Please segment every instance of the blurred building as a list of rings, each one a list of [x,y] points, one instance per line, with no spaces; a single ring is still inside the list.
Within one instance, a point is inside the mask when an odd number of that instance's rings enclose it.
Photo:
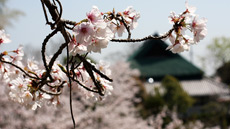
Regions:
[[[204,77],[203,75],[203,71],[184,58],[178,54],[175,54],[165,49],[169,46],[163,41],[161,40],[146,40],[140,48],[133,53],[128,59],[131,64],[131,68],[138,68],[141,73],[141,78],[145,83],[146,88],[148,93],[154,92],[154,88],[160,86],[160,82],[164,77],[166,75],[170,75],[176,77],[180,82],[184,90],[191,96],[200,99],[199,103],[202,103],[208,99],[215,99],[219,101],[224,101],[229,99],[229,91],[228,87],[224,84],[213,79]]]

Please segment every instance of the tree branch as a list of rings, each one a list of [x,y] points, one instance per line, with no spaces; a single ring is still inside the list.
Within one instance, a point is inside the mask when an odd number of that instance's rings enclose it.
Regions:
[[[0,62],[4,63],[9,64],[20,70],[22,72],[27,76],[34,79],[41,79],[33,76],[32,76],[29,74],[24,70],[20,67],[10,62],[2,60],[1,58],[0,61]]]
[[[146,37],[139,39],[113,39],[109,41],[116,42],[122,42],[125,43],[123,42],[127,43],[134,42],[132,43],[139,42],[140,42],[151,39],[157,40],[155,39],[163,39],[168,37],[175,29],[176,28],[173,28],[169,30],[165,35],[156,37],[157,36],[150,35]]]
[[[42,58],[44,66],[45,67],[47,72],[45,77],[44,77],[45,79],[48,75],[52,81],[52,75],[51,77],[50,72],[51,68],[48,68],[46,60],[45,52],[46,50],[46,46],[50,38],[54,36],[58,31],[58,29],[55,29],[54,31],[47,36],[44,40],[42,44],[42,48],[41,52],[42,54]]]

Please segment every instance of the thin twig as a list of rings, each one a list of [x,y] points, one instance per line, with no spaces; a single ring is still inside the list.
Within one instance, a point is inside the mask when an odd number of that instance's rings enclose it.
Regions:
[[[85,58],[84,56],[84,58],[79,55],[76,56],[81,60],[79,61],[83,62],[83,65],[84,63],[88,65],[87,66],[91,68],[91,70],[95,72],[101,76],[103,78],[111,82],[114,81],[101,72],[99,71],[101,70],[96,69],[96,67],[90,64]],[[84,66],[85,66],[86,65],[84,65]],[[88,71],[87,70],[87,72],[88,72]]]
[[[66,68],[67,76],[69,80],[70,90],[70,96],[69,94],[70,100],[70,108],[71,116],[73,123],[75,129],[76,126],[75,121],[73,113],[72,104],[72,82],[69,69],[69,63],[68,63],[70,59],[68,58],[70,57],[69,53],[69,49],[68,44],[71,40],[70,41],[70,37],[68,33],[64,27],[65,26],[60,26],[61,30],[61,33],[65,40],[67,44],[66,43],[67,55],[67,63]],[[63,25],[65,24],[61,24],[59,25]]]
[[[96,67],[92,65],[92,70],[98,74],[103,78],[111,82],[113,81],[113,80],[104,74],[99,70],[95,68]]]
[[[43,9],[44,15],[46,20],[46,24],[51,25],[53,23],[49,22],[47,14],[45,7],[44,2],[45,1],[41,0],[41,2]]]
[[[69,43],[63,43],[59,48],[57,52],[54,54],[49,63],[48,68],[51,69],[55,61],[62,52],[64,49],[68,44]]]
[[[154,40],[159,39],[163,39],[168,37],[175,29],[176,28],[173,28],[169,30],[165,35],[156,37],[157,36],[150,35],[146,37],[139,39],[113,39],[109,41],[116,42],[120,42],[127,43],[134,42],[132,43],[139,42],[140,42],[151,39],[156,39]]]
[[[65,23],[71,25],[75,26],[77,23],[75,21],[65,20]]]
[[[43,0],[44,5],[45,4],[49,11],[52,17],[52,20],[55,21],[59,18],[59,14],[57,10],[57,7],[50,2],[50,0]]]
[[[22,72],[27,76],[34,79],[41,79],[33,76],[32,76],[29,74],[24,70],[20,67],[16,65],[11,62],[5,61],[1,59],[0,58],[0,62],[1,62],[12,65],[13,66],[18,69]]]
[[[85,86],[77,80],[76,79],[72,79],[85,89],[91,92],[98,93],[100,93],[98,91],[94,90],[91,89]]]
[[[53,92],[44,90],[45,89],[40,88],[39,90],[44,93],[51,95],[57,96],[61,94],[62,92],[61,91],[57,92]]]
[[[53,85],[51,85],[47,83],[46,85],[51,88],[55,88],[62,87],[66,82],[67,81],[63,81],[63,82],[60,83],[62,84],[51,86]]]
[[[78,58],[83,62],[83,65],[85,69],[91,78],[94,83],[94,84],[98,90],[99,95],[104,96],[104,93],[101,91],[103,90],[101,85],[99,81],[97,81],[93,73],[92,66],[87,60],[79,55],[78,54]]]
[[[69,79],[70,91],[70,96],[69,94],[70,100],[70,107],[71,115],[74,127],[75,129],[76,126],[74,117],[73,113],[72,104],[72,83],[70,75],[69,66],[69,62],[68,64],[69,60],[69,49],[67,44],[67,66],[66,64],[67,74]]]
[[[54,31],[47,36],[44,40],[42,44],[42,51],[41,49],[43,63],[45,68],[47,72],[45,77],[44,77],[45,79],[48,75],[52,81],[52,76],[50,74],[50,69],[47,65],[45,53],[46,49],[46,46],[50,38],[54,36],[58,31],[58,29],[55,29]]]
[[[63,11],[61,3],[59,0],[55,0],[58,2],[60,10],[58,17],[59,18],[55,21],[54,25],[56,25],[60,20],[62,16],[62,9]]]
[[[126,39],[130,39],[131,37],[130,26],[127,25],[123,17],[124,16],[121,16],[121,20],[119,19],[124,25],[128,33],[128,38]]]

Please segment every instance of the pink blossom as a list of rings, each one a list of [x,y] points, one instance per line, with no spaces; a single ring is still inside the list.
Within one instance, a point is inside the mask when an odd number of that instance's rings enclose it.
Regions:
[[[28,59],[27,64],[27,66],[28,70],[32,71],[36,71],[39,70],[38,64],[40,64],[38,62],[33,59]]]
[[[100,60],[98,64],[97,63],[96,68],[100,70],[100,71],[108,76],[111,76],[110,64],[109,63],[102,60]]]
[[[87,47],[87,51],[90,52],[92,51],[95,52],[101,53],[101,49],[104,48],[106,48],[108,44],[109,40],[105,39],[94,39],[91,44]]]
[[[90,52],[92,51],[95,52],[101,53],[101,49],[104,48],[106,48],[110,40],[114,37],[114,33],[112,31],[109,27],[105,27],[107,28],[102,29],[104,28],[97,28],[96,32],[93,39],[92,40],[91,44],[87,46],[87,51]]]
[[[206,24],[207,20],[205,18],[201,19],[198,19],[198,16],[195,14],[196,8],[188,5],[188,2],[186,2],[186,11],[179,15],[175,14],[175,12],[171,12],[170,16],[169,17],[169,22],[172,24],[174,24],[174,28],[173,32],[175,33],[170,33],[168,37],[172,45],[170,45],[167,49],[167,50],[171,50],[174,53],[182,52],[184,51],[188,51],[191,45],[198,42],[203,39],[207,35],[207,31]],[[187,30],[188,30],[193,33],[193,38],[190,38],[190,37],[186,35]]]
[[[104,20],[102,18],[102,14],[99,10],[98,7],[94,6],[93,6],[91,11],[88,13],[87,14],[87,18],[94,24],[98,22],[99,21]]]
[[[180,19],[179,14],[178,16],[175,12],[171,11],[170,14],[169,18],[168,16],[169,22],[171,24],[173,24],[179,21]]]
[[[13,80],[9,83],[10,86],[11,84],[10,89],[9,95],[11,99],[12,100],[21,104],[24,104],[25,100],[24,101],[24,96],[23,96],[25,92],[26,92],[28,87],[26,86],[29,84],[29,80],[25,79],[22,79],[24,78],[20,76],[19,77],[15,79],[11,79]]]
[[[115,27],[117,28],[115,29],[117,34],[118,34],[119,37],[121,37],[125,31],[125,27],[122,23],[121,25]]]
[[[81,55],[86,53],[87,51],[87,47],[83,44],[77,43],[75,38],[73,38],[73,39],[69,44],[69,48],[70,54],[71,54],[75,56],[76,54],[80,54]]]
[[[178,37],[177,39],[172,35],[170,35],[169,38],[170,42],[171,40],[172,45],[170,45],[165,49],[168,50],[169,50],[173,52],[174,53],[179,53],[184,51],[188,51],[190,47],[189,44],[190,46],[190,42],[193,42],[189,39],[184,38],[188,36],[182,37]]]
[[[103,29],[107,27],[107,25],[105,21],[104,21],[102,17],[103,15],[102,14],[96,6],[93,6],[92,10],[88,13],[87,12],[87,17],[90,22],[98,28],[99,26],[99,28],[103,28]]]
[[[206,27],[207,19],[203,18],[202,19],[198,19],[198,16],[194,17],[194,18],[191,24],[191,29],[194,35],[194,42],[198,42],[203,39],[204,39],[204,38],[207,34],[207,29]]]
[[[193,16],[196,10],[196,7],[188,5],[188,1],[187,0],[185,4],[186,8],[186,12],[192,14]]]
[[[73,30],[73,34],[74,34],[76,38],[76,42],[82,44],[86,45],[87,46],[91,43],[92,37],[93,36],[95,32],[94,29],[94,25],[93,27],[92,23],[88,22],[84,22],[79,25],[76,25]]]
[[[4,43],[8,43],[12,40],[9,39],[9,35],[5,34],[5,31],[4,30],[0,30],[0,44]]]
[[[136,11],[132,6],[128,6],[123,13],[123,15],[126,21],[130,27],[131,30],[136,28],[138,24],[137,20],[140,18],[140,14],[141,13],[137,12]]]
[[[24,105],[25,104],[28,104],[32,102],[33,100],[32,101],[33,97],[33,96],[29,91],[25,91],[22,96],[23,100]]]
[[[179,53],[184,51],[188,51],[189,50],[189,46],[190,45],[186,44],[177,43],[177,44],[169,46],[166,50],[170,49],[173,53]]]
[[[20,45],[17,49],[13,51],[16,55],[15,56],[11,56],[11,57],[13,60],[12,61],[19,66],[23,67],[21,66],[24,66],[22,64],[22,60],[24,56],[24,53],[22,45]]]

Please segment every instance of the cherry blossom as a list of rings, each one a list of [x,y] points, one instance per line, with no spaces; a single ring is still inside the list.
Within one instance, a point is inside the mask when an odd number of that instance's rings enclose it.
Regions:
[[[98,21],[103,20],[101,17],[102,13],[99,11],[98,7],[94,6],[93,6],[91,11],[88,13],[87,14],[88,19],[93,23],[97,23]]]
[[[75,56],[76,54],[80,54],[81,55],[86,53],[87,51],[87,46],[83,45],[84,44],[77,43],[76,39],[74,36],[72,40],[69,44],[69,50],[71,55]]]
[[[100,100],[105,100],[105,97],[110,97],[113,93],[117,97],[113,98],[114,102],[109,110],[100,107],[96,112],[100,114],[104,113],[104,109],[109,114],[114,111],[116,106],[119,106],[121,101],[125,101],[125,104],[120,104],[123,106],[131,106],[130,100],[137,102],[142,101],[138,98],[135,98],[135,93],[139,92],[137,87],[135,87],[136,83],[132,77],[125,75],[139,76],[140,74],[138,70],[129,70],[129,64],[121,62],[114,67],[113,74],[108,63],[101,61],[96,64],[86,59],[87,54],[93,52],[101,53],[103,49],[107,47],[110,41],[114,41],[114,38],[122,36],[124,32],[128,32],[128,37],[126,41],[135,41],[135,39],[131,39],[131,30],[135,29],[138,25],[138,20],[140,17],[140,13],[135,10],[132,6],[128,6],[123,12],[116,12],[114,8],[112,12],[102,13],[95,5],[90,12],[86,13],[86,19],[76,22],[67,21],[63,22],[61,18],[56,21],[58,24],[52,26],[55,30],[47,36],[42,45],[42,53],[43,63],[38,62],[33,59],[24,59],[24,54],[23,47],[19,46],[16,50],[10,51],[5,51],[0,53],[0,71],[1,83],[6,89],[8,95],[11,100],[22,105],[28,109],[36,110],[39,107],[41,107],[46,104],[50,105],[54,105],[59,108],[64,106],[60,96],[65,89],[69,89],[75,93],[79,93],[87,99]],[[195,13],[196,8],[191,6],[190,7],[186,1],[186,10],[182,13],[178,15],[172,11],[169,17],[169,21],[174,27],[162,37],[170,39],[171,44],[167,49],[175,53],[177,53],[189,50],[190,45],[195,44],[204,38],[207,34],[206,19],[198,19],[198,17]],[[48,56],[46,53],[46,44],[51,36],[62,29],[57,28],[62,21],[65,29],[71,29],[72,33],[66,32],[67,37],[63,36],[66,39],[66,43],[62,45],[54,55]],[[72,55],[67,58],[66,66],[56,59],[61,55],[65,47],[69,49],[67,55]],[[10,42],[9,36],[5,32],[4,30],[0,30],[0,44]],[[118,112],[120,113],[127,114],[131,113],[131,117],[126,117],[128,120],[136,115],[133,107],[129,113],[124,110]],[[155,118],[161,126],[162,122],[160,118],[164,117],[164,112]],[[124,93],[114,93],[114,89],[127,91]],[[193,37],[189,37],[186,33],[188,31],[192,32]],[[116,78],[117,74],[117,80],[113,83],[111,77]],[[115,84],[123,84],[118,88],[114,87]],[[104,120],[105,123],[113,124],[109,120]],[[139,119],[131,120],[132,123],[136,123]],[[134,88],[125,85],[127,82]],[[114,119],[118,115],[113,115]],[[175,121],[180,125],[180,121]],[[147,123],[141,121],[144,125]],[[85,120],[80,118],[80,121]],[[119,121],[118,124],[124,121]]]
[[[188,2],[186,2],[186,11],[185,11],[179,15],[178,16],[175,12],[171,12],[169,19],[170,24],[174,24],[174,30],[170,33],[168,37],[172,45],[170,45],[167,49],[167,50],[171,50],[174,53],[179,53],[185,51],[185,50],[188,51],[191,45],[195,44],[199,42],[207,35],[207,29],[206,27],[207,19],[203,18],[202,19],[198,19],[198,16],[195,14],[196,8],[188,5]],[[187,30],[191,32],[193,36],[193,38],[191,38],[186,34]]]
[[[186,50],[187,52],[189,50],[189,46],[186,44],[177,43],[177,44],[172,45],[167,48],[166,50],[168,50],[168,49],[172,51],[174,53],[178,53],[182,52]]]
[[[62,19],[62,6],[60,1],[53,1],[54,5],[50,0],[40,2],[42,2],[47,24],[51,26],[52,31],[44,40],[42,44],[42,63],[33,59],[25,59],[24,54],[23,47],[19,46],[16,50],[10,51],[5,51],[0,53],[0,72],[1,84],[9,99],[23,106],[27,109],[35,110],[46,105],[53,105],[57,107],[59,112],[65,105],[66,95],[71,96],[70,103],[72,119],[74,123],[74,117],[72,113],[72,107],[75,107],[78,113],[85,112],[78,117],[77,121],[80,128],[94,127],[101,128],[117,128],[117,124],[123,128],[146,128],[144,129],[156,128],[160,129],[164,123],[163,118],[167,115],[165,110],[155,116],[150,116],[146,121],[139,117],[137,113],[137,107],[134,106],[133,102],[140,103],[143,99],[137,96],[141,89],[138,85],[141,83],[138,79],[141,73],[137,70],[130,69],[129,64],[124,62],[119,62],[110,69],[110,65],[104,61],[100,61],[96,64],[86,58],[87,54],[92,52],[101,53],[103,49],[107,47],[110,41],[128,42],[133,41],[142,41],[139,39],[131,39],[131,30],[135,29],[138,25],[138,20],[141,14],[135,10],[132,6],[128,6],[124,11],[118,12],[114,10],[103,13],[95,6],[86,14],[86,18],[78,22],[66,20]],[[191,6],[186,1],[186,10],[179,15],[172,11],[169,17],[169,21],[174,27],[162,36],[164,39],[168,38],[171,43],[167,49],[175,53],[188,51],[190,46],[197,43],[205,37],[207,33],[206,23],[207,19],[198,19],[198,16],[195,14],[196,8]],[[52,56],[46,53],[47,42],[60,31],[65,41]],[[171,114],[172,121],[164,127],[169,128],[185,128],[182,121],[178,119],[176,113]],[[10,42],[9,35],[5,34],[5,30],[0,30],[0,44]],[[67,59],[63,65],[58,58],[67,47]],[[122,39],[116,39],[116,36],[121,37],[125,32],[128,32],[128,38],[124,40]],[[74,100],[78,100],[77,105],[72,106],[72,91],[75,96]],[[50,21],[45,8],[48,8],[50,15],[55,21]],[[99,106],[90,100],[98,101],[103,100]],[[191,31],[193,38],[186,35],[187,31]],[[141,39],[148,40],[148,38],[157,39],[162,37],[153,38],[148,36]],[[58,123],[68,123],[65,119],[61,119],[66,121]],[[67,29],[72,30],[72,32],[68,32]],[[60,5],[54,8],[55,4]],[[53,121],[47,121],[53,124]],[[85,99],[80,100],[83,96]],[[55,113],[55,116],[59,115]]]
[[[109,40],[105,39],[96,39],[92,40],[91,46],[90,44],[87,48],[88,53],[89,52],[94,51],[92,52],[97,52],[101,53],[101,49],[106,48],[109,42]]]
[[[186,12],[187,12],[191,15],[197,15],[195,14],[196,8],[196,7],[188,5],[188,1],[187,0],[185,4],[186,8]]]
[[[0,44],[5,43],[9,43],[11,41],[9,37],[10,36],[6,34],[4,30],[0,30]]]
[[[123,23],[120,23],[120,25],[115,27],[114,31],[115,29],[115,34],[116,32],[118,36],[121,37],[125,31],[125,27]]]
[[[99,11],[99,10],[97,6],[93,6],[91,11],[88,13],[87,12],[87,17],[91,23],[97,26],[97,27],[104,28],[107,26],[105,22],[102,17],[103,15],[103,13]]]
[[[131,30],[136,28],[138,26],[138,22],[137,21],[140,17],[140,13],[135,10],[132,6],[128,6],[125,10],[124,12],[123,10],[123,15],[126,21],[129,25]]]
[[[204,39],[207,34],[206,23],[207,23],[207,19],[203,18],[202,19],[198,19],[198,16],[196,16],[193,20],[191,25],[191,29],[194,35],[194,42],[196,43],[203,39]]]
[[[93,37],[92,34],[93,36],[95,32],[93,24],[89,22],[84,22],[79,25],[76,25],[73,30],[73,34],[74,34],[76,38],[76,42],[84,45],[87,46],[89,45]]]

